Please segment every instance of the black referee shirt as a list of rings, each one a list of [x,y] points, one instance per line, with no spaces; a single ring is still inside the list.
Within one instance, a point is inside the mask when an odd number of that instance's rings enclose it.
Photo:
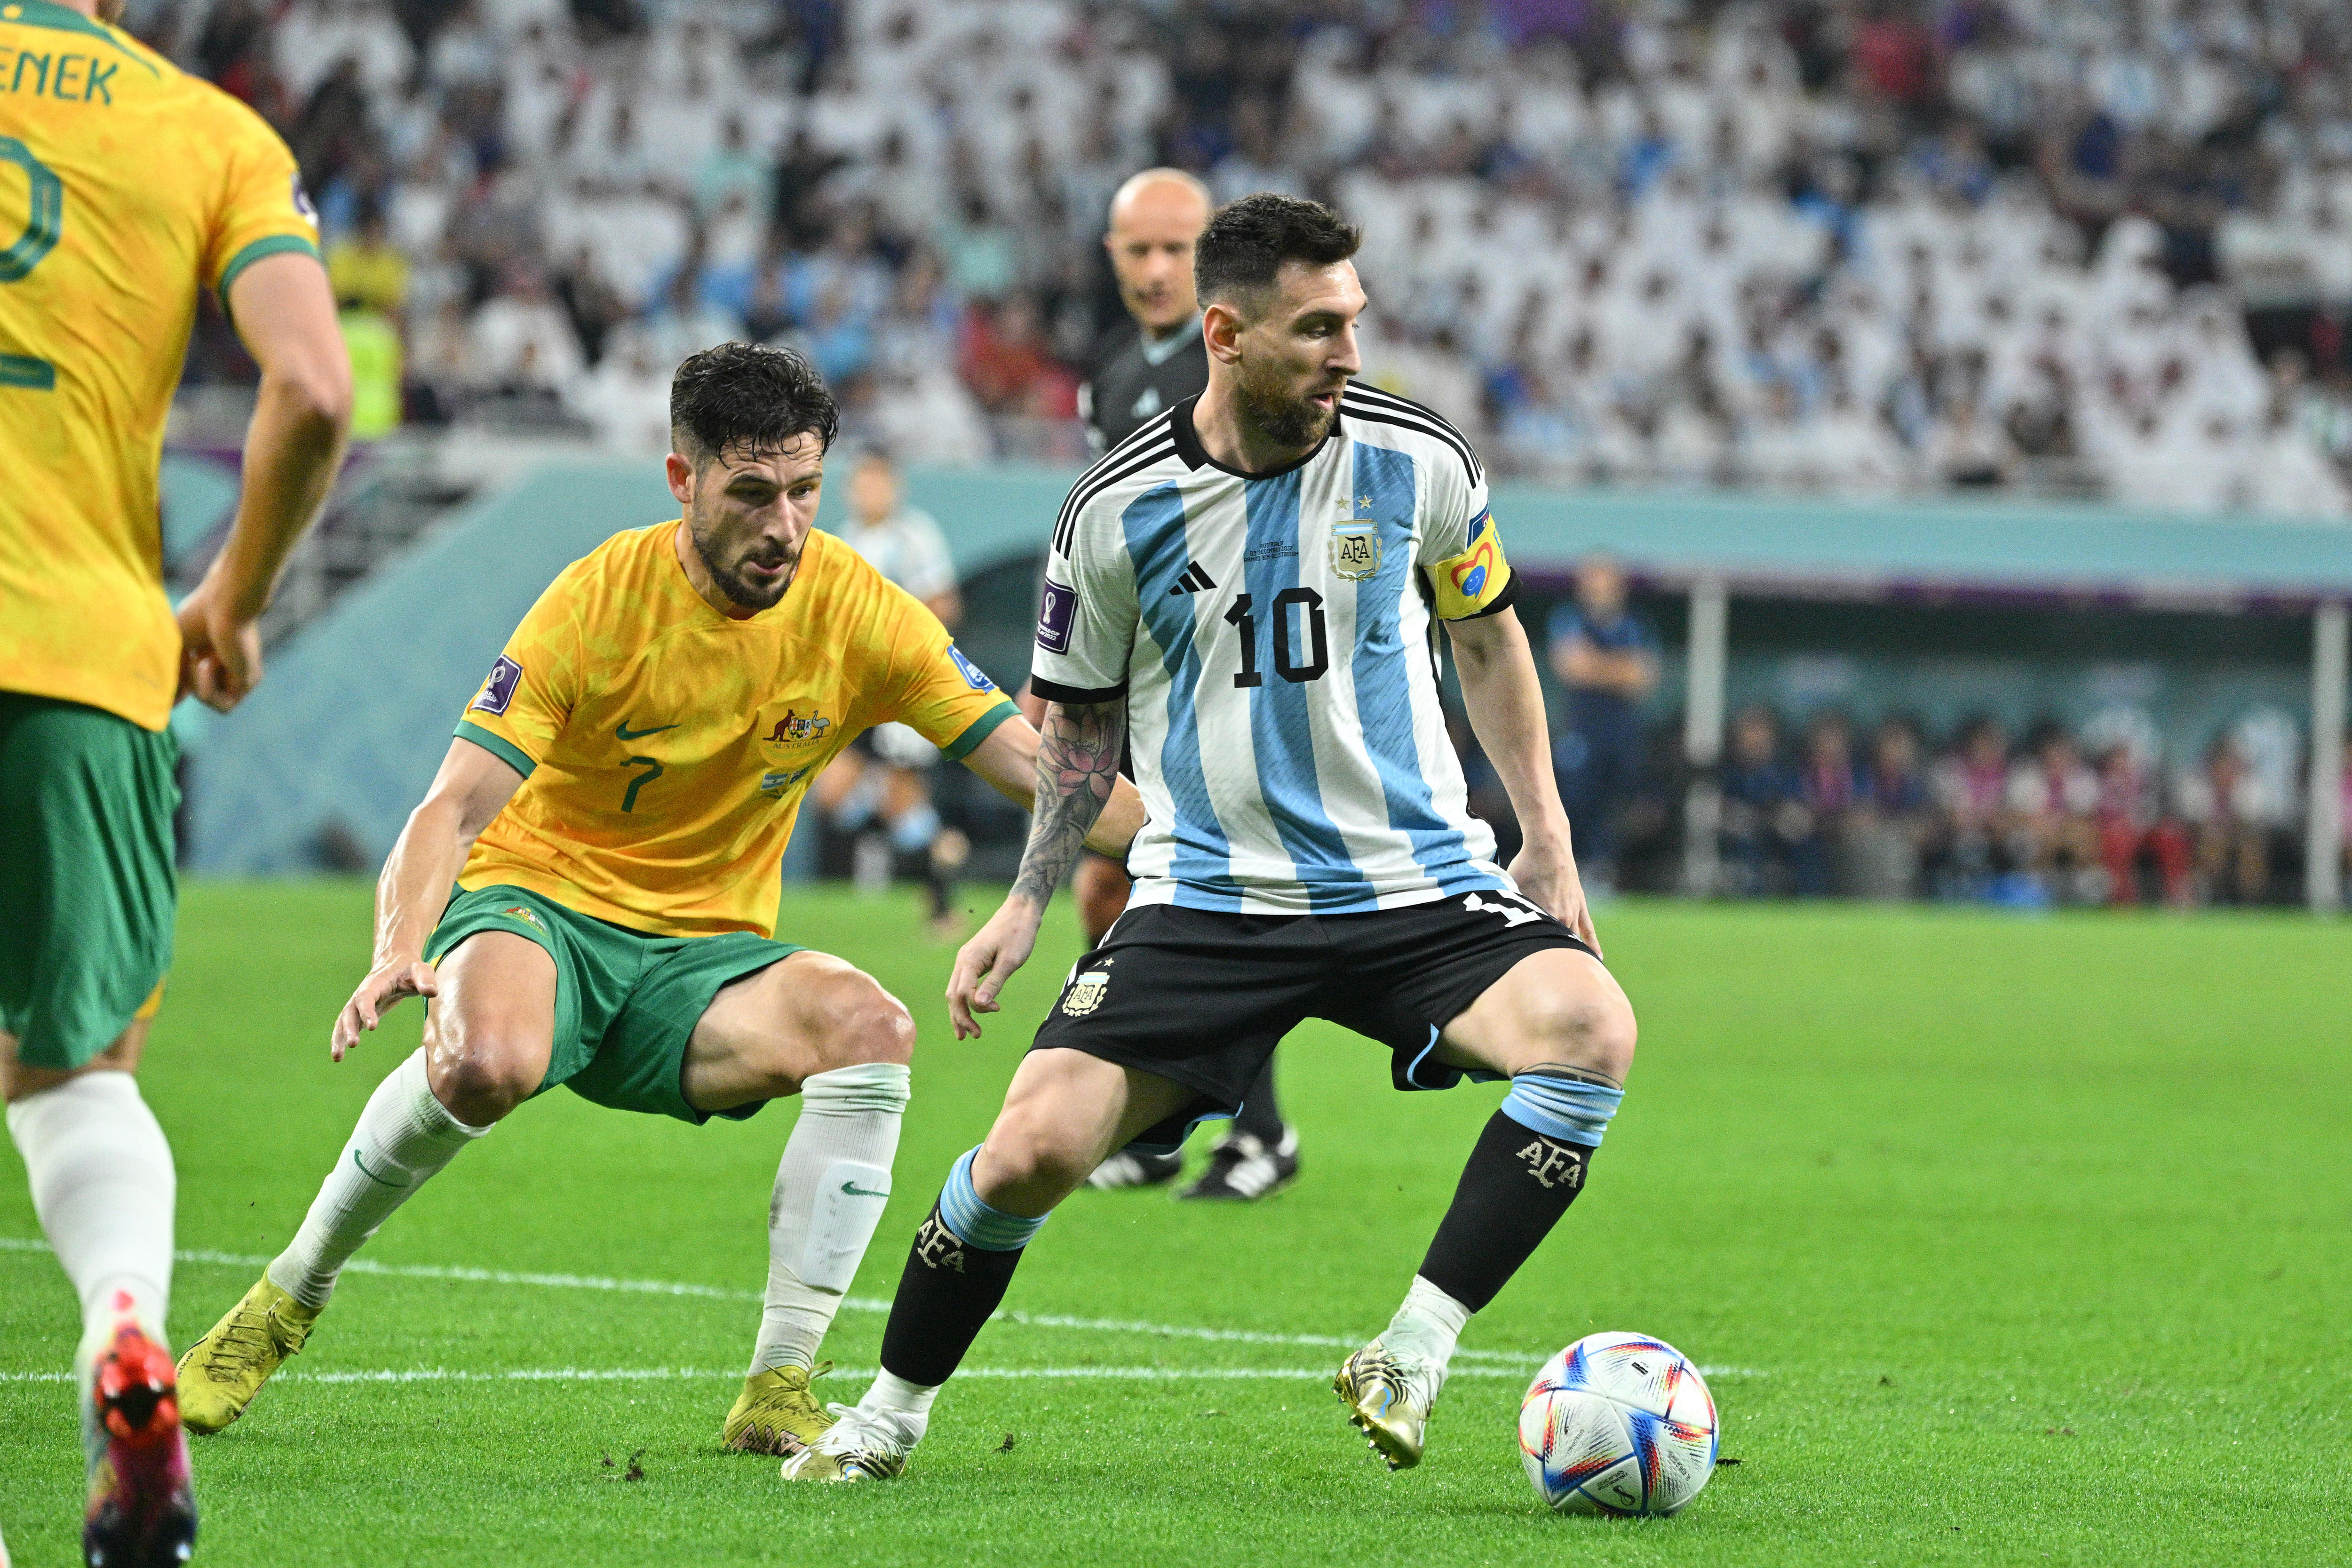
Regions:
[[[1148,420],[1171,405],[1205,390],[1209,365],[1197,314],[1175,334],[1148,344],[1138,331],[1131,331],[1098,359],[1096,370],[1080,392],[1080,409],[1087,421],[1093,447],[1097,454],[1119,443]]]

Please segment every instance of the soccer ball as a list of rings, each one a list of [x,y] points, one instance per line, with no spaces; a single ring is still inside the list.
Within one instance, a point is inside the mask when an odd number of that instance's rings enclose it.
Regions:
[[[1670,1345],[1642,1334],[1611,1332],[1588,1335],[1547,1362],[1527,1392],[1517,1424],[1525,1470],[1539,1496],[1555,1511],[1597,1513],[1622,1517],[1671,1515],[1687,1504],[1710,1479],[1717,1453],[1717,1410],[1697,1368]]]

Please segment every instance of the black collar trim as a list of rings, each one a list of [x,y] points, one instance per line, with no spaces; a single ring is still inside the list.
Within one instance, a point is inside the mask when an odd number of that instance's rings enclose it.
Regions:
[[[1197,470],[1205,466],[1246,480],[1256,481],[1278,478],[1292,472],[1313,461],[1339,430],[1341,413],[1336,409],[1330,431],[1313,448],[1289,463],[1267,470],[1251,472],[1230,467],[1209,457],[1200,440],[1192,417],[1200,394],[1174,405],[1170,419],[1177,454],[1190,469]]]

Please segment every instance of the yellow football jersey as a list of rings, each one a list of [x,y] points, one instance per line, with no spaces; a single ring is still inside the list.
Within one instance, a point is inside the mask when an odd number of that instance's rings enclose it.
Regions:
[[[181,639],[163,586],[158,473],[164,427],[202,289],[221,290],[251,261],[285,250],[316,254],[317,229],[287,146],[255,111],[115,29],[46,0],[0,2],[0,443],[9,471],[0,489],[0,688],[98,706],[154,731],[166,725],[177,681]]]
[[[1017,710],[957,648],[938,618],[832,535],[812,532],[793,582],[778,604],[740,621],[720,615],[695,591],[676,554],[678,521],[617,534],[558,575],[517,628],[456,731],[525,773],[525,783],[479,837],[459,878],[464,888],[514,884],[582,913],[655,935],[688,936],[741,930],[771,935],[781,890],[781,859],[808,784],[857,733],[892,720],[908,724],[958,760]]]

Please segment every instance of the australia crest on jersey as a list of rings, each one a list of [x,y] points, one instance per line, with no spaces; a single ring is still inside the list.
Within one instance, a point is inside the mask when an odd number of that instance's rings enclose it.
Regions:
[[[1103,1001],[1110,977],[1107,971],[1092,971],[1077,976],[1072,983],[1062,1002],[1062,1012],[1070,1016],[1084,1016],[1097,1010]]]
[[[770,748],[788,748],[825,740],[834,726],[834,720],[821,714],[813,704],[805,712],[795,707],[789,708],[781,715],[771,720],[763,715],[756,733],[761,745]]]
[[[1331,570],[1341,580],[1359,581],[1371,578],[1379,573],[1382,559],[1382,541],[1379,522],[1370,520],[1354,519],[1333,523],[1328,546]]]

